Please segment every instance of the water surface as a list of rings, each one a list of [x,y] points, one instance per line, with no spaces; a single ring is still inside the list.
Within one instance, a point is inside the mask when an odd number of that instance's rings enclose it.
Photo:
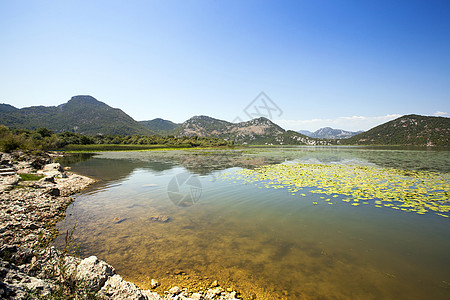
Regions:
[[[66,217],[58,226],[61,231],[72,228],[78,219],[75,235],[82,256],[95,255],[111,263],[124,278],[148,289],[151,277],[161,281],[160,292],[174,285],[195,288],[205,288],[216,278],[223,287],[237,288],[245,299],[255,292],[257,299],[450,299],[450,219],[430,213],[422,215],[370,205],[352,206],[340,200],[328,206],[319,200],[321,195],[310,193],[306,190],[293,195],[287,188],[270,189],[228,176],[244,168],[251,169],[262,165],[300,162],[330,164],[351,164],[412,170],[424,170],[448,174],[450,170],[449,151],[392,150],[344,147],[293,147],[232,150],[120,152],[99,153],[87,160],[71,163],[74,171],[97,178],[99,182],[77,196]],[[64,239],[58,239],[57,244],[62,245]]]

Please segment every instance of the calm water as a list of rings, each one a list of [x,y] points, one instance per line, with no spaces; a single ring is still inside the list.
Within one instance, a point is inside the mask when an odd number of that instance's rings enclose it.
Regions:
[[[75,238],[83,256],[94,255],[111,263],[124,278],[148,289],[151,277],[161,281],[160,292],[174,285],[195,288],[205,288],[216,278],[223,287],[237,288],[245,299],[255,292],[257,299],[450,299],[450,218],[441,217],[431,213],[422,215],[369,205],[354,207],[344,202],[337,202],[333,205],[312,205],[320,195],[308,194],[304,197],[292,194],[286,189],[267,189],[238,180],[226,180],[222,174],[232,174],[239,169],[286,162],[344,163],[450,173],[450,156],[448,151],[387,150],[362,148],[300,148],[227,150],[126,152],[99,153],[87,160],[71,163],[74,171],[97,178],[99,182],[77,196],[66,217],[58,226],[61,232],[72,228],[78,218]],[[168,217],[169,221],[163,222],[155,217]],[[61,246],[64,239],[59,238],[56,243]]]

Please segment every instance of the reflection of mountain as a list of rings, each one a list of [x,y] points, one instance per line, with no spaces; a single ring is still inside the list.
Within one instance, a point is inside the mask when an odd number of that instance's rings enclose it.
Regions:
[[[116,160],[102,159],[94,157],[88,160],[73,165],[72,170],[75,172],[88,176],[92,177],[100,181],[115,181],[123,179],[133,172],[136,168],[143,168],[145,164],[144,162],[133,161],[127,160]]]

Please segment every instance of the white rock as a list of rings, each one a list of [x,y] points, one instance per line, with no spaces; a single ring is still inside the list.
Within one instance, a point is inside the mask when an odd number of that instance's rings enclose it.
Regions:
[[[91,290],[97,292],[102,287],[109,277],[115,274],[115,269],[110,265],[105,262],[100,260],[95,256],[91,256],[81,261],[77,268],[77,273],[76,278],[83,281],[87,283]]]
[[[151,288],[153,289],[157,287],[158,285],[159,287],[159,282],[155,279],[151,279]]]
[[[171,294],[172,294],[176,295],[180,293],[181,293],[181,289],[177,286],[175,286],[173,287],[167,291]]]
[[[99,293],[107,299],[123,300],[127,299],[134,300],[163,300],[157,293],[153,293],[148,290],[141,291],[136,285],[127,281],[123,280],[121,276],[117,274],[108,278],[104,285],[101,289]]]

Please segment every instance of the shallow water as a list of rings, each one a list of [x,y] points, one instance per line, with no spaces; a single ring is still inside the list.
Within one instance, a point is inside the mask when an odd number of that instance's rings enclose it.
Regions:
[[[100,179],[98,183],[76,196],[76,200],[67,211],[67,217],[57,225],[62,233],[76,225],[75,238],[82,256],[95,255],[111,263],[124,278],[148,289],[151,277],[161,281],[160,292],[174,285],[195,288],[205,288],[216,278],[222,287],[230,287],[241,292],[245,299],[255,292],[257,299],[450,299],[450,219],[431,213],[421,215],[370,205],[353,206],[336,200],[332,206],[319,201],[321,195],[309,193],[308,189],[294,195],[286,188],[270,189],[229,176],[244,168],[254,168],[262,165],[295,162],[334,164],[352,164],[439,172],[447,175],[450,171],[449,151],[390,150],[346,147],[333,148],[293,147],[232,150],[121,152],[100,153],[88,160],[72,163],[73,171]],[[169,216],[167,223],[152,219],[156,216]],[[65,240],[61,238],[55,241],[60,247]]]

